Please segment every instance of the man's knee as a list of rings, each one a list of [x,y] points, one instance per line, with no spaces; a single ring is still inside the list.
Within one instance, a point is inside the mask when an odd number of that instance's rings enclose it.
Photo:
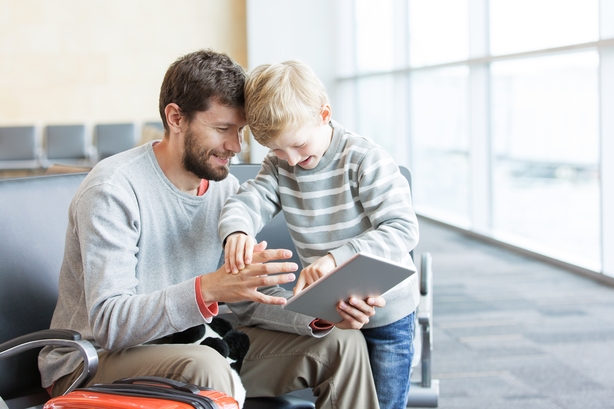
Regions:
[[[176,359],[176,375],[180,376],[182,381],[202,386],[211,387],[215,388],[212,383],[216,383],[221,380],[225,383],[231,376],[232,369],[226,359],[213,349],[209,347],[200,345],[184,345]]]

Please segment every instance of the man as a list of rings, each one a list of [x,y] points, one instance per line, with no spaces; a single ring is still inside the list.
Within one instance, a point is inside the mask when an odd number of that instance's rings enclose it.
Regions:
[[[234,388],[229,365],[216,351],[204,346],[159,344],[159,339],[208,321],[218,312],[218,302],[246,302],[275,305],[285,304],[286,298],[260,293],[257,288],[292,282],[297,265],[287,262],[261,263],[291,257],[288,250],[266,250],[262,244],[255,248],[253,263],[237,275],[227,274],[217,225],[223,202],[239,188],[236,178],[228,176],[231,158],[240,151],[243,128],[246,124],[244,112],[244,70],[225,55],[209,51],[198,51],[180,58],[168,68],[161,88],[159,107],[165,130],[163,141],[149,143],[101,161],[84,180],[70,205],[64,262],[61,269],[58,302],[50,327],[75,329],[99,348],[99,368],[90,383],[108,383],[120,378],[149,375],[162,376],[213,388],[234,396]],[[378,407],[364,340],[360,332],[325,329],[307,325],[290,333],[281,333],[250,327],[251,348],[243,363],[242,375],[248,396],[271,396],[310,386],[319,397],[317,406],[323,408]],[[78,376],[81,363],[77,354],[64,348],[45,348],[38,357],[43,384],[56,397]],[[357,307],[348,305],[348,327],[361,327],[375,311],[362,301]]]

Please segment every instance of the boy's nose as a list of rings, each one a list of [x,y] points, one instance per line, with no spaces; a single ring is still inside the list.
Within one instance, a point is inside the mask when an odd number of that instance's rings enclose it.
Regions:
[[[300,160],[300,155],[295,152],[294,152],[291,151],[286,153],[287,159],[288,164],[291,166],[295,166]]]

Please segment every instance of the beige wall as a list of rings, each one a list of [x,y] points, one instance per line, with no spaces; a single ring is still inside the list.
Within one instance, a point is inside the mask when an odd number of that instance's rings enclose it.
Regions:
[[[96,123],[126,121],[140,123],[150,120],[159,120],[157,105],[160,84],[167,67],[180,55],[201,48],[209,48],[227,53],[246,68],[247,64],[245,8],[246,0],[0,0],[0,125],[34,124],[41,127],[53,123],[85,123],[91,126]]]

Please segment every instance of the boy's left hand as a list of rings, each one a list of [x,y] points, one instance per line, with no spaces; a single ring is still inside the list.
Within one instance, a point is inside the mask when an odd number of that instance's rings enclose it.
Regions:
[[[294,288],[294,295],[298,294],[302,290],[312,284],[320,278],[332,271],[336,266],[335,260],[331,254],[328,254],[320,258],[301,271],[300,275]]]
[[[360,329],[369,322],[370,318],[375,314],[375,307],[380,308],[386,306],[386,300],[380,296],[378,297],[370,297],[366,300],[362,300],[354,297],[350,298],[347,303],[342,301],[337,306],[337,310],[343,318],[343,320],[337,323],[333,323],[333,325],[340,329]]]

